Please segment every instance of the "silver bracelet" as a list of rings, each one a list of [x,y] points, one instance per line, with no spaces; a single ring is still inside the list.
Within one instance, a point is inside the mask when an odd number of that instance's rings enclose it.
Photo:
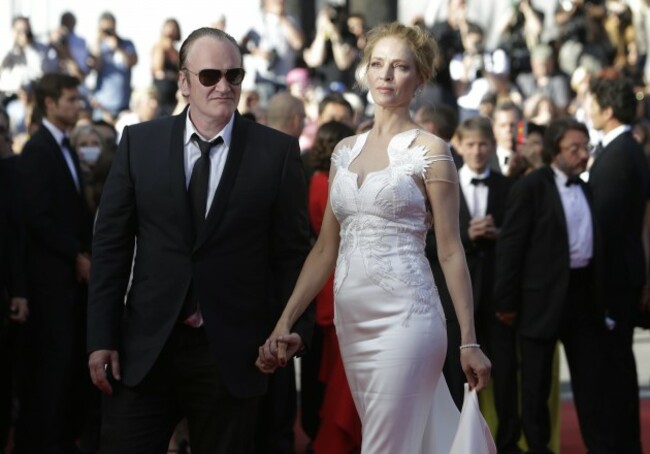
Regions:
[[[462,352],[463,349],[474,348],[480,348],[480,344],[476,343],[472,343],[468,344],[464,344],[459,346],[459,348]]]

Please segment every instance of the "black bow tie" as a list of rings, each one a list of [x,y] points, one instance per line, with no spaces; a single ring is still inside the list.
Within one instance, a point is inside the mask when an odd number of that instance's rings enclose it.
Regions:
[[[577,176],[573,176],[568,178],[565,184],[568,187],[575,184],[575,185],[579,185],[580,181],[580,178]]]
[[[473,185],[486,185],[487,187],[489,177],[478,178],[474,177],[469,181]]]

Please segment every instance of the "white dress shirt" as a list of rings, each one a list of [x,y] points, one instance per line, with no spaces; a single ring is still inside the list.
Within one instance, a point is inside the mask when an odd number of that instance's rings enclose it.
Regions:
[[[503,175],[508,175],[509,166],[510,162],[509,162],[512,156],[513,152],[504,148],[497,146],[496,152],[500,169]]]
[[[610,143],[620,135],[632,129],[629,125],[620,125],[602,136],[601,142],[603,147],[607,147]]]
[[[477,174],[465,164],[459,169],[459,180],[462,192],[466,201],[471,218],[485,217],[487,210],[487,202],[489,189],[486,184],[472,184],[471,182],[473,178],[482,179],[489,177],[490,173],[490,169],[488,167],[482,174]]]
[[[569,245],[570,259],[570,265],[571,269],[577,269],[586,267],[593,256],[593,227],[591,213],[586,197],[582,189],[579,184],[566,185],[568,178],[565,173],[561,171],[554,166],[551,166],[555,175],[555,181],[561,200],[566,220]]]
[[[195,132],[202,140],[211,141],[221,136],[223,140],[220,144],[213,146],[210,150],[210,155],[211,163],[206,210],[206,218],[211,206],[224,169],[229,150],[232,137],[232,132],[234,120],[234,114],[228,123],[218,134],[211,138],[205,138],[195,128],[190,118],[191,106],[187,114],[184,137],[184,158],[186,182],[186,187],[188,189],[194,165],[201,155],[200,149],[197,143],[192,140],[192,136]]]

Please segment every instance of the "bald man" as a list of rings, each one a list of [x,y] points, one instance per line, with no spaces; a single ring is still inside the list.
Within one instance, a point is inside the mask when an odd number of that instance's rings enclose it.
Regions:
[[[304,127],[305,117],[305,109],[302,101],[288,92],[281,92],[271,97],[267,107],[267,125],[272,128],[297,138],[300,137]]]

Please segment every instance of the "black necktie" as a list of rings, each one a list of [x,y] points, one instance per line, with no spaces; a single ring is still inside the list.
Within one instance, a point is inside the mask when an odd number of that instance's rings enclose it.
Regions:
[[[73,149],[69,138],[70,137],[64,136],[61,143],[61,146],[67,148],[70,152]]]
[[[209,152],[212,147],[222,142],[222,138],[218,137],[214,140],[210,142],[202,140],[196,133],[191,136],[198,145],[201,151],[201,155],[194,165],[191,176],[188,191],[190,196],[195,232],[197,239],[205,221],[211,165],[211,161]]]
[[[572,185],[578,185],[580,181],[580,180],[579,176],[570,176],[572,177],[568,177],[568,178],[565,185],[568,187]]]
[[[80,165],[78,157],[72,146],[72,145],[68,136],[64,136],[61,142],[61,146],[63,153],[68,155],[72,161],[74,169],[70,170],[74,183],[78,191],[82,191],[80,187],[81,183],[79,179],[80,177]]]
[[[592,153],[594,160],[598,159],[598,158],[602,153],[604,150],[604,146],[603,148],[602,142],[598,142]]]
[[[490,177],[477,178],[475,177],[471,179],[470,182],[473,185],[486,185],[487,187],[488,179]]]

